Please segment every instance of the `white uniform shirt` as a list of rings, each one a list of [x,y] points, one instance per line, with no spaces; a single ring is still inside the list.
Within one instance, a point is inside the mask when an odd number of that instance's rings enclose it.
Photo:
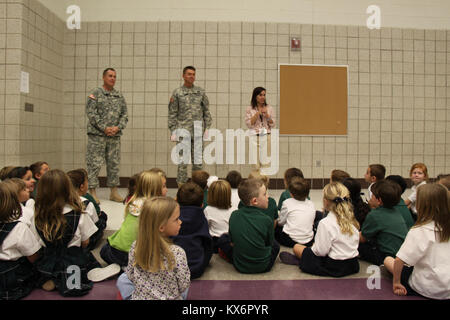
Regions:
[[[368,188],[368,200],[370,200],[372,196],[371,187],[372,187],[374,183],[371,183]]]
[[[22,211],[22,215],[18,220],[25,223],[28,227],[30,227],[32,223],[32,221],[34,217],[34,208],[35,207],[31,208],[24,206],[21,204]]]
[[[411,288],[424,296],[435,299],[450,299],[450,241],[444,242],[440,242],[436,239],[435,226],[434,220],[430,223],[417,227],[412,227],[408,233],[403,244],[397,253],[397,257],[410,266],[414,266],[412,274],[408,281]]]
[[[88,205],[85,209],[85,211],[89,216],[94,223],[94,224],[99,220],[94,204],[91,202],[90,201]],[[89,199],[82,197],[80,197],[80,200],[83,202]]]
[[[324,219],[320,220],[315,238],[315,242],[311,249],[315,255],[323,257],[328,256],[335,260],[346,260],[358,256],[359,237],[359,233],[356,227],[352,226],[353,231],[353,235],[343,234],[340,229],[334,212],[330,212]]]
[[[316,212],[314,204],[311,200],[300,201],[293,198],[289,198],[284,201],[278,219],[278,224],[283,227],[283,232],[287,234],[293,240],[298,243],[305,244],[309,242],[314,238],[313,225],[315,217],[315,212]]]
[[[238,207],[240,200],[238,193],[238,189],[231,189],[231,205],[234,210],[238,210]]]
[[[214,237],[219,237],[223,234],[229,232],[229,220],[232,212],[236,210],[232,207],[228,209],[221,209],[209,205],[204,209],[204,213],[208,223],[210,235]]]
[[[80,217],[79,223],[74,236],[67,246],[68,248],[74,246],[81,247],[81,242],[86,240],[90,238],[98,229],[97,227],[87,213],[82,213]],[[39,236],[36,230],[34,218],[32,224],[32,229],[38,238],[41,246],[45,247],[43,240]],[[67,214],[73,210],[70,206],[66,205],[63,209],[63,214]]]
[[[422,181],[421,183],[416,186],[417,185],[413,185],[411,188],[412,192],[408,198],[411,202],[411,209],[413,212],[413,213],[417,215],[416,203],[417,195],[417,189],[422,185],[426,184],[426,181]]]
[[[32,255],[36,253],[41,247],[37,239],[25,222],[19,221],[5,239],[0,247],[0,260],[9,261],[13,261],[17,260],[22,257],[27,257]]]

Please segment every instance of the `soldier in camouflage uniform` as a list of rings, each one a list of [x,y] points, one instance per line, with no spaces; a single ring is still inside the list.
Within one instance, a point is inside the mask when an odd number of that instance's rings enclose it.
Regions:
[[[87,99],[86,108],[86,113],[88,118],[87,129],[88,138],[86,159],[88,175],[89,192],[99,204],[95,189],[99,186],[98,175],[102,165],[106,159],[107,171],[107,186],[111,188],[110,200],[120,202],[124,201],[117,192],[117,186],[119,186],[120,146],[120,137],[128,122],[127,107],[124,97],[118,90],[114,89],[116,78],[116,74],[115,70],[111,68],[107,68],[103,73],[104,86],[93,89]]]
[[[168,121],[168,126],[171,133],[170,140],[180,143],[184,143],[186,148],[190,142],[192,171],[203,169],[202,162],[196,163],[195,159],[202,159],[203,153],[203,142],[201,138],[194,144],[194,122],[199,121],[202,125],[202,136],[206,139],[208,134],[207,129],[211,128],[212,120],[209,108],[209,102],[204,89],[194,85],[195,77],[195,68],[191,66],[187,66],[183,70],[184,85],[174,90],[169,104]],[[178,164],[177,179],[179,185],[187,182],[187,163]],[[174,131],[177,129],[185,129],[191,134],[191,141],[183,141],[183,137],[177,137]],[[193,148],[196,144],[197,148]],[[181,157],[183,152],[181,151]]]

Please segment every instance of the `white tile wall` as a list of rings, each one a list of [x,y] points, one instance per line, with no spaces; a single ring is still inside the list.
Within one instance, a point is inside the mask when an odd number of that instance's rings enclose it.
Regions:
[[[282,177],[285,169],[292,166],[300,167],[308,178],[327,178],[334,167],[345,170],[355,177],[362,177],[369,163],[380,162],[386,165],[388,174],[400,174],[406,177],[413,162],[425,161],[431,176],[450,171],[450,123],[448,79],[449,66],[450,31],[390,28],[369,31],[366,27],[278,23],[187,21],[133,22],[91,22],[83,24],[81,30],[72,31],[65,28],[65,23],[35,1],[0,2],[0,30],[0,60],[0,165],[27,164],[39,160],[47,160],[54,166],[67,170],[85,166],[86,134],[85,100],[90,89],[101,84],[101,74],[104,68],[112,66],[118,71],[117,87],[126,96],[130,119],[122,140],[121,176],[129,176],[142,169],[158,166],[175,178],[176,166],[169,161],[172,144],[168,142],[167,117],[167,104],[173,89],[180,85],[182,68],[193,63],[197,68],[197,84],[207,89],[214,127],[223,130],[227,128],[245,128],[243,117],[254,87],[265,86],[269,103],[278,110],[278,63],[349,64],[349,131],[347,137],[280,137],[280,169],[276,177]],[[212,174],[223,175],[232,168],[246,174],[251,170],[245,165],[207,165],[206,169]],[[20,69],[30,72],[30,95],[19,94],[17,89]],[[288,47],[290,35],[302,36],[302,52],[291,52]],[[24,102],[35,103],[35,112],[31,114],[23,111]],[[321,160],[321,167],[316,167],[316,160]]]

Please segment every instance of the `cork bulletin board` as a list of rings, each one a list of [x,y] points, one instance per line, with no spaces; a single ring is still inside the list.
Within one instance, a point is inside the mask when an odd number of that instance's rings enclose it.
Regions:
[[[347,135],[348,113],[348,66],[310,65],[279,64],[279,123],[280,135],[301,135],[336,136]]]

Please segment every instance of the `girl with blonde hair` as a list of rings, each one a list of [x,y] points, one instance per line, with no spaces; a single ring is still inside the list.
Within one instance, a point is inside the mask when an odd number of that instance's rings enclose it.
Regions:
[[[417,191],[417,211],[418,215],[416,223],[409,231],[395,258],[387,256],[384,262],[385,266],[393,275],[393,292],[397,295],[420,295],[434,299],[450,299],[450,202],[450,195],[445,186],[433,183],[423,185]]]
[[[180,213],[180,208],[176,201],[168,197],[155,197],[145,201],[142,209],[137,240],[131,245],[128,264],[126,270],[119,278],[117,285],[123,298],[135,300],[177,300],[186,299],[188,289],[190,285],[190,273],[185,252],[182,248],[172,243],[170,238],[178,235],[181,226]]]
[[[295,256],[287,252],[281,252],[280,259],[285,263],[298,265],[303,272],[323,276],[342,277],[359,272],[358,252],[359,236],[359,225],[354,216],[349,192],[345,186],[338,182],[333,182],[324,186],[323,193],[323,201],[324,209],[329,211],[328,215],[320,221],[318,227],[313,246],[309,248],[300,244],[296,244],[293,249]]]
[[[87,272],[94,260],[96,266],[100,265],[90,256],[90,252],[83,250],[88,246],[90,236],[97,232],[97,227],[87,214],[83,211],[81,202],[67,174],[60,170],[54,168],[42,176],[37,193],[35,207],[35,215],[32,227],[43,248],[40,257],[36,262],[36,267],[41,276],[40,284],[44,290],[51,291],[56,287],[62,296],[78,296],[86,294],[92,289],[92,283],[87,278]],[[73,266],[78,266],[80,275],[79,286],[70,286],[69,278],[73,273]]]
[[[110,264],[117,264],[124,268],[128,263],[128,254],[132,244],[137,239],[139,219],[143,204],[148,199],[157,196],[165,196],[167,193],[166,180],[164,172],[159,172],[152,169],[141,172],[137,180],[135,192],[125,206],[125,215],[124,220],[120,228],[114,234],[107,238],[107,242],[102,248],[100,254],[103,260]],[[100,281],[105,279],[100,275],[92,281]]]

